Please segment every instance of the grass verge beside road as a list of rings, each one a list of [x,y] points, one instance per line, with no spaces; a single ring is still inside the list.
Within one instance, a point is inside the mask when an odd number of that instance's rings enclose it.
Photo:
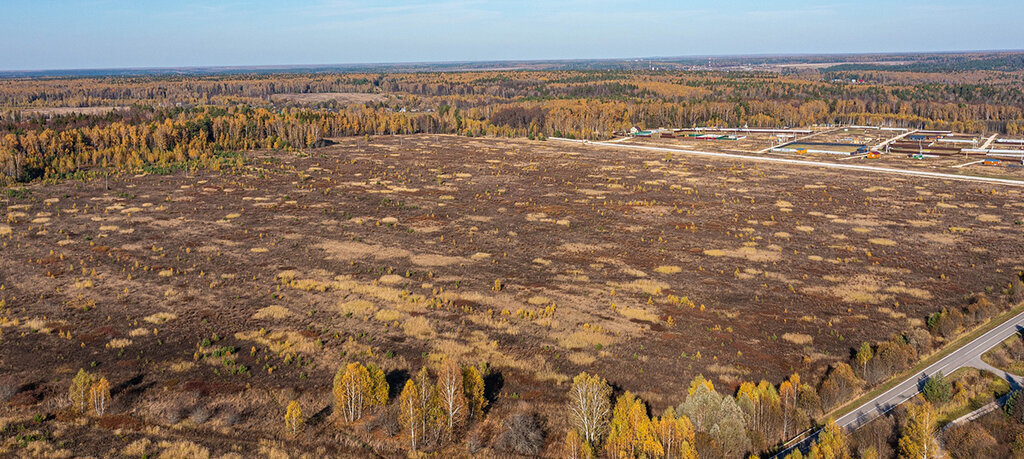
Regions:
[[[991,319],[985,323],[976,327],[971,331],[948,343],[929,355],[912,367],[890,378],[884,383],[867,392],[856,399],[825,415],[823,419],[838,418],[847,414],[881,394],[891,389],[900,383],[954,352],[980,336],[1024,311],[1024,304],[1019,304],[1013,308]]]

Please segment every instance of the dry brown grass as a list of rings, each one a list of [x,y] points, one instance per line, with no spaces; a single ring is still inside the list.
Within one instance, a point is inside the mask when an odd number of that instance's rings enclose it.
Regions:
[[[609,285],[622,290],[649,294],[650,295],[659,295],[670,287],[668,283],[645,279],[639,279],[628,283],[620,283],[610,282]]]
[[[404,332],[409,336],[424,340],[430,339],[436,336],[436,332],[430,322],[426,317],[418,316],[420,317],[410,317],[404,322],[402,327]]]
[[[259,309],[252,317],[255,319],[279,319],[277,320],[286,319],[293,314],[287,308],[277,305],[272,305]]]
[[[143,320],[146,322],[154,324],[159,324],[174,320],[178,317],[176,314],[168,312],[159,312],[146,317]]]
[[[617,309],[620,314],[627,318],[632,319],[650,322],[658,322],[658,316],[642,308],[630,307],[621,307]]]
[[[777,251],[758,249],[754,247],[745,246],[735,249],[708,249],[703,251],[704,255],[716,257],[728,257],[745,259],[749,261],[760,262],[771,262],[781,260],[781,254]]]
[[[813,341],[813,337],[809,335],[805,334],[797,333],[785,333],[781,336],[783,340],[799,345],[810,345]]]
[[[568,349],[577,349],[592,348],[598,345],[605,347],[616,342],[615,338],[607,334],[589,330],[581,330],[560,337],[556,336],[561,346]]]
[[[354,300],[339,304],[338,311],[344,315],[351,315],[355,317],[366,319],[376,313],[378,309],[372,302],[365,300]]]
[[[374,318],[380,321],[387,322],[393,322],[400,319],[405,315],[397,310],[389,309],[378,310],[374,315]]]

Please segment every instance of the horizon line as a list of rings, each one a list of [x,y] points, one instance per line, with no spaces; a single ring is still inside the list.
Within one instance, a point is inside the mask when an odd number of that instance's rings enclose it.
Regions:
[[[809,53],[799,53],[699,54],[667,56],[642,56],[599,58],[512,59],[486,60],[414,61],[325,63],[317,64],[267,64],[148,66],[56,68],[22,69],[0,69],[0,77],[7,77],[18,74],[25,74],[53,72],[99,72],[140,71],[159,72],[208,70],[213,71],[250,70],[327,69],[345,67],[383,67],[394,66],[437,65],[491,64],[514,63],[518,64],[531,63],[615,62],[651,60],[666,60],[716,58],[763,58],[796,57],[865,56],[884,56],[948,54],[991,53],[1024,53],[1024,49],[976,49],[968,50],[859,52]]]

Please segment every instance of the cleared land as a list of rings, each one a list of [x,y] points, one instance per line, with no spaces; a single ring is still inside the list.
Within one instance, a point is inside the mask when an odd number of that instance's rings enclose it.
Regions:
[[[511,411],[521,399],[560,418],[566,381],[581,370],[597,371],[617,386],[638,392],[658,410],[680,400],[691,377],[701,372],[725,388],[742,380],[779,380],[796,370],[814,381],[829,363],[847,360],[851,347],[921,325],[925,316],[1003,281],[1022,266],[1022,189],[924,178],[871,175],[853,177],[846,171],[679,156],[566,143],[424,135],[369,139],[338,138],[335,145],[299,154],[270,151],[247,153],[245,166],[228,171],[114,177],[107,191],[101,181],[35,185],[2,198],[0,277],[7,309],[1,323],[0,370],[21,385],[12,407],[20,414],[52,410],[78,368],[92,368],[111,379],[119,420],[70,428],[60,433],[70,447],[123,444],[111,431],[123,427],[124,435],[200,439],[215,450],[280,435],[281,401],[299,397],[313,414],[327,406],[333,371],[352,358],[379,362],[396,384],[405,374],[448,354],[469,363],[488,363],[501,379],[491,381],[494,411]],[[181,427],[167,411],[198,403],[212,408],[215,420]],[[236,348],[233,359],[205,358],[221,345]],[[335,436],[336,429],[314,418],[308,428]],[[229,407],[238,408],[229,425],[220,421]],[[229,427],[232,438],[212,435]]]

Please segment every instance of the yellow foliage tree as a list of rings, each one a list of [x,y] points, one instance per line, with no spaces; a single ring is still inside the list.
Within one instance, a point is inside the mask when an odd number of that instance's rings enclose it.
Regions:
[[[423,434],[420,428],[423,416],[420,389],[414,381],[410,378],[406,383],[399,397],[399,420],[403,430],[408,437],[410,442],[411,450],[416,452],[419,441]]]
[[[616,401],[605,447],[609,457],[658,457],[664,455],[664,450],[647,414],[646,406],[643,401],[638,399],[628,391],[621,395]]]
[[[566,435],[564,447],[564,457],[568,459],[589,459],[593,458],[593,451],[590,445],[583,439],[580,436],[576,429],[569,429]]]
[[[690,386],[688,390],[688,395],[693,395],[694,393],[700,385],[705,385],[710,393],[715,391],[713,383],[709,380],[703,377],[703,375],[698,374],[691,382]]]
[[[927,459],[940,457],[940,451],[935,442],[934,433],[936,418],[932,405],[928,402],[922,400],[919,404],[912,406],[908,411],[906,425],[898,442],[899,457],[910,459]]]
[[[293,436],[297,435],[302,429],[304,421],[300,405],[297,401],[293,400],[287,406],[285,417],[285,428],[288,433]]]
[[[585,442],[594,447],[599,446],[595,443],[603,436],[608,427],[608,418],[611,412],[610,405],[611,388],[603,378],[583,372],[575,377],[569,392],[569,424],[579,432]]]
[[[361,418],[363,410],[371,397],[371,380],[367,369],[360,363],[354,362],[347,365],[344,370],[340,369],[335,375],[333,390],[336,404],[345,421],[351,423]]]
[[[101,416],[105,414],[109,405],[110,399],[110,385],[105,377],[101,377],[97,382],[93,384],[90,390],[92,406],[97,415]]]
[[[382,407],[387,405],[389,392],[390,388],[387,382],[385,374],[381,368],[371,363],[366,366],[367,371],[370,379],[370,389],[369,404],[372,405]]]
[[[833,419],[829,419],[825,426],[819,435],[816,444],[818,451],[818,457],[821,459],[851,459],[849,441],[845,432],[837,425]]]
[[[668,406],[660,418],[652,419],[651,423],[659,442],[663,449],[664,457],[669,458],[678,457],[688,459],[697,457],[694,445],[695,435],[692,424],[685,415],[677,418],[674,407]]]
[[[69,396],[73,409],[81,413],[85,413],[89,407],[90,399],[90,393],[93,382],[93,376],[83,369],[80,370],[73,379],[69,391]]]
[[[463,373],[457,362],[452,359],[446,359],[439,370],[436,389],[449,436],[453,436],[457,430],[465,426],[468,415],[468,404],[464,389]]]
[[[475,366],[468,366],[463,369],[463,386],[468,408],[467,412],[468,416],[467,422],[477,421],[483,419],[483,412],[488,403],[485,397],[485,385],[482,376]]]

